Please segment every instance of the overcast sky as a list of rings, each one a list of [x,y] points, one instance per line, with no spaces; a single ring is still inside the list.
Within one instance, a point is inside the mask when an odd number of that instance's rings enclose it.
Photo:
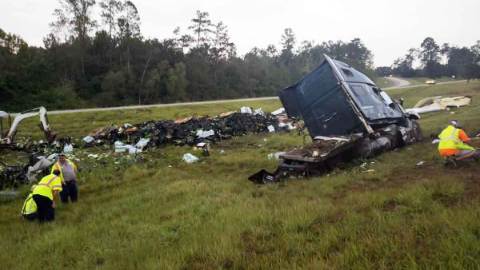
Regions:
[[[263,48],[270,44],[279,46],[282,30],[290,26],[296,35],[298,45],[303,39],[318,42],[330,40],[348,40],[359,37],[373,53],[376,66],[391,65],[394,59],[404,55],[410,47],[419,47],[424,37],[431,36],[440,44],[446,42],[460,46],[470,46],[480,39],[480,0],[368,0],[297,0],[293,1],[279,0],[178,0],[165,1],[144,0],[133,0],[139,10],[142,22],[141,29],[145,38],[171,38],[174,27],[179,26],[185,31],[196,10],[208,11],[213,22],[223,21],[229,28],[232,39],[237,46],[239,54],[243,54],[255,46]],[[59,6],[57,0],[0,0],[0,27],[5,31],[20,34],[29,44],[43,46],[42,38],[50,31],[48,24],[53,20],[52,11]]]

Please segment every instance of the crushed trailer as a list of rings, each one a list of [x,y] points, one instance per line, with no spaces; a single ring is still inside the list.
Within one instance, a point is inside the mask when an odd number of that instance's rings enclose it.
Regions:
[[[280,156],[280,163],[275,173],[269,173],[263,170],[251,176],[249,180],[258,183],[275,182],[290,175],[307,177],[324,173],[336,167],[341,163],[357,158],[368,158],[399,147],[422,140],[422,134],[418,123],[419,115],[407,113],[399,102],[393,100],[372,81],[365,75],[348,65],[324,55],[325,59],[320,66],[293,85],[278,92],[280,99],[289,117],[302,119],[312,139],[312,144],[285,153]]]

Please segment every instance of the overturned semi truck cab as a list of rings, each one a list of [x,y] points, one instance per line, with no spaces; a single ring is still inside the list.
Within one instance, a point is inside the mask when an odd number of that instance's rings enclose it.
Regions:
[[[367,158],[392,149],[416,142],[422,139],[421,131],[417,121],[418,115],[407,113],[399,102],[392,99],[365,75],[345,63],[330,58],[324,54],[325,59],[320,66],[293,85],[278,92],[279,96],[289,117],[302,119],[312,138],[312,144],[287,152],[280,156],[281,162],[274,177],[294,173],[308,176],[324,172],[335,167],[340,163],[356,158]]]

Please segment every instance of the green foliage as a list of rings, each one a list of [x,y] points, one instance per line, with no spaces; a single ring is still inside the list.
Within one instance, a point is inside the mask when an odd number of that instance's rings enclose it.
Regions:
[[[421,44],[420,49],[410,48],[405,57],[396,59],[392,67],[391,71],[385,73],[387,66],[377,70],[377,75],[382,76],[393,74],[404,77],[420,77],[439,78],[443,76],[462,78],[469,79],[476,78],[480,78],[480,40],[470,48],[450,46],[447,42],[440,47],[433,38],[427,37]],[[415,69],[412,65],[417,58],[422,64],[421,68]],[[442,56],[448,60],[446,64],[441,64],[440,61]]]
[[[223,22],[213,22],[208,12],[198,10],[187,33],[182,33],[178,27],[174,32],[175,37],[162,40],[143,38],[140,31],[140,15],[134,3],[129,1],[103,0],[99,4],[101,18],[97,20],[93,16],[97,7],[94,0],[62,0],[61,8],[55,10],[56,21],[52,25],[52,32],[44,40],[45,48],[30,47],[15,36],[2,31],[0,42],[0,105],[3,110],[19,111],[35,106],[40,102],[49,109],[65,108],[72,104],[71,97],[78,97],[78,102],[73,106],[112,106],[134,104],[147,104],[199,100],[208,100],[245,97],[274,96],[278,90],[292,84],[320,64],[324,53],[348,63],[372,76],[372,54],[358,38],[349,42],[331,41],[315,45],[311,42],[303,42],[301,47],[297,49],[293,30],[287,27],[281,38],[282,48],[278,49],[271,45],[264,49],[256,48],[241,58],[236,55],[235,45],[230,39],[228,28]],[[45,91],[57,96],[57,101],[51,102],[38,96],[46,97]],[[103,28],[92,34],[93,27],[98,21],[103,22]],[[57,94],[58,89],[63,89],[68,85],[68,94]]]
[[[186,69],[185,64],[181,63],[177,63],[174,67],[169,69],[167,73],[166,83],[167,97],[169,102],[182,101],[186,100],[187,94],[186,96],[187,85],[188,87],[188,82],[186,78]]]

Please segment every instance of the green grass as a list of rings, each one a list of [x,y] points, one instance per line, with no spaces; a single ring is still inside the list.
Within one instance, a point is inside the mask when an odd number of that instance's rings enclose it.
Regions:
[[[291,149],[302,144],[302,137],[292,134],[251,135],[214,144],[211,156],[202,158],[199,163],[189,165],[181,162],[181,156],[188,152],[196,153],[192,148],[169,146],[147,152],[136,162],[118,157],[120,164],[115,164],[112,156],[97,162],[86,157],[89,152],[79,151],[81,172],[80,201],[74,205],[59,205],[56,222],[42,226],[25,222],[17,216],[23,199],[0,203],[0,259],[3,269],[21,269],[45,267],[52,269],[66,268],[85,269],[99,268],[112,269],[370,269],[478,269],[480,265],[480,200],[480,169],[478,164],[465,165],[459,169],[446,169],[428,140],[366,161],[355,161],[343,170],[336,170],[327,175],[306,180],[293,180],[273,185],[255,186],[246,177],[262,168],[275,169],[276,161],[266,158],[269,153]],[[185,116],[195,112],[212,115],[233,109],[246,104],[223,104],[217,105],[192,106],[134,111],[69,114],[50,117],[54,128],[64,134],[80,137],[92,129],[113,122],[118,123]],[[389,91],[395,97],[404,97],[407,105],[412,105],[421,98],[433,95],[469,94],[474,97],[472,106],[457,109],[453,115],[449,112],[426,114],[420,122],[426,135],[441,129],[451,117],[459,118],[469,131],[480,128],[480,82],[466,84],[443,85]],[[279,101],[262,101],[249,105],[267,110],[277,109]],[[421,160],[426,162],[421,168],[415,165]],[[30,134],[26,125],[21,134]],[[105,152],[100,148],[87,151]]]

